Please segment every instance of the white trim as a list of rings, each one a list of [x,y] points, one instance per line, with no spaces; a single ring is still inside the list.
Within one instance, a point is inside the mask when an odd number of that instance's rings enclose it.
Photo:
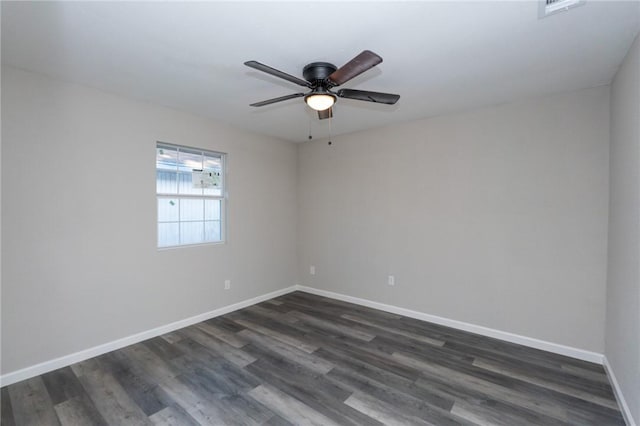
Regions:
[[[604,359],[603,365],[610,382],[611,382],[615,396],[627,426],[637,426],[637,424],[634,420],[632,414],[628,405],[627,404],[613,370],[605,354]]]
[[[0,376],[0,386],[5,386],[61,368],[127,346],[213,318],[222,315],[283,295],[297,290],[297,285],[258,296],[191,317],[113,341],[47,361],[15,371]]]
[[[298,285],[289,287],[219,308],[214,310],[113,341],[35,365],[0,376],[0,386],[5,386],[115,350],[222,315],[295,291],[301,291],[373,308],[478,334],[539,349],[603,365],[603,355],[601,354],[507,332],[398,307],[329,291]],[[626,417],[631,418],[610,366],[607,370],[611,379]],[[632,426],[636,425],[632,422],[628,422]]]
[[[368,300],[329,291],[298,285],[296,289],[309,293],[357,304],[404,316],[438,324],[486,336],[526,346],[599,364],[603,364],[603,355],[598,353],[524,336],[473,324],[424,313]]]

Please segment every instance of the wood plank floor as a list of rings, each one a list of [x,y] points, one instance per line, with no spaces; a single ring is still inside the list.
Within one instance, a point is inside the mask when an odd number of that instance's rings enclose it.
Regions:
[[[294,425],[599,425],[624,425],[609,383],[601,366],[421,321],[300,292],[295,292],[55,371],[2,388],[1,425]]]

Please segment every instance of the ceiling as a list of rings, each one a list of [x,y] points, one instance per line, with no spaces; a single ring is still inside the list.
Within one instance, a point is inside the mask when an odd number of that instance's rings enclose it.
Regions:
[[[181,109],[257,133],[294,141],[306,141],[310,131],[316,137],[342,134],[375,127],[546,94],[609,84],[640,27],[640,7],[637,1],[620,2],[587,0],[585,5],[539,20],[537,1],[488,2],[267,2],[2,2],[2,63],[134,98]],[[248,107],[250,103],[301,91],[299,86],[243,66],[244,61],[256,60],[301,78],[303,65],[317,60],[341,65],[366,48],[382,56],[385,62],[343,85],[347,88],[397,93],[402,97],[394,107],[338,98],[333,119],[318,121],[315,113],[300,98],[261,108]]]

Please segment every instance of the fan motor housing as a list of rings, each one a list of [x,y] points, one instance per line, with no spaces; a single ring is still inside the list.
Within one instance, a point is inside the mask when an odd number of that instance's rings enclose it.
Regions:
[[[314,62],[307,65],[303,68],[303,76],[305,80],[311,83],[324,80],[335,71],[338,70],[336,66],[330,63],[324,62]]]

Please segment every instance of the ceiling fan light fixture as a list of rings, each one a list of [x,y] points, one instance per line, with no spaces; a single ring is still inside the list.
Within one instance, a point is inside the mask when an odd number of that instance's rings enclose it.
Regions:
[[[336,96],[329,94],[321,93],[319,94],[313,93],[305,97],[305,101],[309,107],[317,111],[323,111],[333,106],[336,100]]]
[[[394,105],[401,96],[395,94],[349,89],[341,89],[336,92],[331,91],[334,87],[340,86],[382,62],[382,57],[368,50],[364,51],[339,68],[329,62],[313,62],[305,65],[302,72],[304,80],[254,60],[244,62],[246,66],[307,88],[312,89],[306,93],[299,92],[250,104],[251,107],[261,107],[296,98],[303,97],[307,105],[312,109],[317,111],[318,119],[323,120],[333,117],[332,107],[336,102],[338,97],[354,100]],[[587,1],[585,0],[537,0],[541,1]]]

